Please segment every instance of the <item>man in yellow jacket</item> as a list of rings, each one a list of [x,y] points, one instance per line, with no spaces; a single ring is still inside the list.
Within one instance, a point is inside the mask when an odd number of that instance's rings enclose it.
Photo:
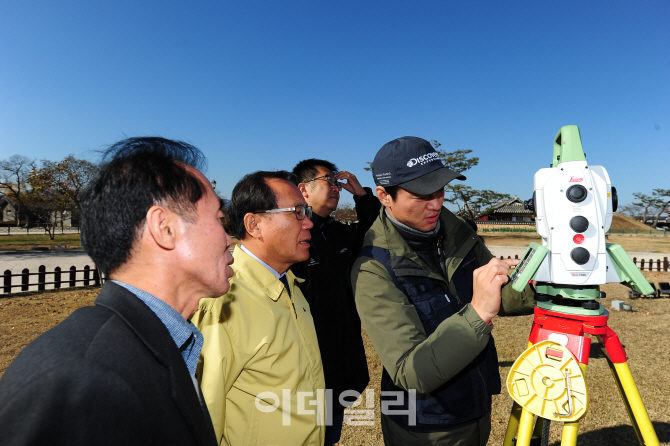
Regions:
[[[317,338],[309,306],[295,282],[299,281],[288,268],[293,264],[309,258],[311,212],[300,192],[289,180],[291,173],[280,172],[258,172],[245,176],[234,188],[229,209],[233,232],[242,243],[235,248],[230,291],[221,299],[203,299],[192,320],[205,338],[197,373],[219,443],[225,445],[323,445],[325,429],[325,384]]]

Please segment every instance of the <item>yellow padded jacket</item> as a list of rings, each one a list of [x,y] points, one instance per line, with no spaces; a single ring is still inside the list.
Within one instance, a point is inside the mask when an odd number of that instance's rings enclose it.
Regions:
[[[323,445],[325,430],[325,384],[317,338],[309,306],[295,282],[302,280],[286,271],[292,298],[278,279],[260,263],[237,246],[234,251],[233,275],[229,292],[220,298],[201,299],[198,309],[191,320],[203,334],[204,344],[196,374],[206,401],[219,443],[223,445]]]

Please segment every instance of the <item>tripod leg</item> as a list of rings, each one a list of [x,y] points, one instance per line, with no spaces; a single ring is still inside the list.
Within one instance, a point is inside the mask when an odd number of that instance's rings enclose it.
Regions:
[[[522,409],[521,417],[520,418],[516,446],[529,446],[532,436],[533,428],[534,416],[531,412],[526,409]]]
[[[575,446],[577,441],[579,426],[579,420],[574,422],[566,422],[563,427],[562,434],[561,446]]]
[[[639,427],[627,398],[620,379],[615,368],[614,363],[607,357],[608,364],[616,385],[625,407],[627,411],[633,427],[636,433],[639,443],[643,446],[643,438]]]
[[[520,444],[518,438],[516,443],[514,443],[514,438],[517,433],[522,415],[522,411],[530,414],[528,411],[523,411],[522,407],[515,401],[512,408],[508,425],[504,439],[503,446],[522,445]],[[531,414],[530,418],[530,424],[532,427],[532,422],[533,418]],[[528,347],[534,344],[528,341]],[[528,442],[531,441],[529,437]]]
[[[607,352],[607,360],[620,393],[625,406],[627,410],[639,441],[640,445],[653,446],[658,446],[659,442],[656,434],[626,361],[627,360],[625,352],[615,332],[608,327],[605,335],[599,336],[599,341],[605,348]]]
[[[516,434],[518,428],[522,410],[521,406],[518,403],[514,402],[511,412],[506,433],[503,442],[503,446],[511,446],[515,443],[513,441]]]
[[[577,441],[579,426],[579,420],[576,421],[564,423],[562,434],[561,446],[575,446]],[[586,376],[586,371],[587,365],[580,363],[579,365],[583,375]]]
[[[639,441],[641,445],[652,446],[659,446],[659,441],[656,434],[633,378],[629,368],[626,362],[620,363],[614,363],[608,360],[625,405],[628,411]]]

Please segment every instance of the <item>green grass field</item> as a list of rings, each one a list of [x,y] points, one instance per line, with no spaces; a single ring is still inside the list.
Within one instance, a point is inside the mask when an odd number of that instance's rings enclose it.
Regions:
[[[34,247],[48,247],[54,250],[56,245],[66,245],[66,249],[81,249],[80,234],[57,234],[52,241],[48,235],[38,234],[35,235],[29,234],[27,235],[18,235],[0,236],[0,251],[30,250]]]
[[[670,412],[667,407],[670,393],[670,370],[665,362],[670,345],[666,327],[670,318],[670,299],[628,299],[627,288],[619,284],[607,284],[602,287],[608,296],[600,302],[607,308],[613,299],[622,300],[633,307],[633,312],[611,311],[609,326],[617,332],[627,353],[629,366],[662,446],[670,444]],[[27,292],[0,299],[0,377],[13,358],[32,340],[61,321],[77,308],[92,304],[100,288],[84,287],[59,291]],[[592,338],[591,357],[587,370],[587,382],[591,396],[589,410],[580,424],[578,445],[603,446],[637,444],[635,434],[606,362],[605,357],[596,340]],[[380,423],[379,393],[382,365],[368,337],[363,333],[371,380],[368,388],[371,397],[369,401],[364,393],[358,409],[374,411],[372,425],[344,425],[341,445],[383,446]],[[501,377],[504,383],[514,361],[525,349],[532,322],[532,316],[494,318],[494,331],[500,364]],[[492,430],[488,445],[501,445],[513,401],[503,386],[503,394],[493,397]],[[670,281],[670,272],[644,272],[644,276],[651,282]],[[552,423],[549,446],[559,446],[561,423]],[[354,420],[360,420],[362,416],[351,416]]]

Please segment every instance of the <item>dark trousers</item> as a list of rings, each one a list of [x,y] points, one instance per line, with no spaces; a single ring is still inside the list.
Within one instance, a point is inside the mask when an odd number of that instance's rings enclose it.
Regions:
[[[381,417],[382,429],[385,446],[421,446],[428,445],[461,446],[486,446],[489,436],[491,428],[491,416],[490,411],[487,414],[478,420],[464,427],[444,432],[420,433],[408,431],[401,427],[386,416],[382,414]]]

